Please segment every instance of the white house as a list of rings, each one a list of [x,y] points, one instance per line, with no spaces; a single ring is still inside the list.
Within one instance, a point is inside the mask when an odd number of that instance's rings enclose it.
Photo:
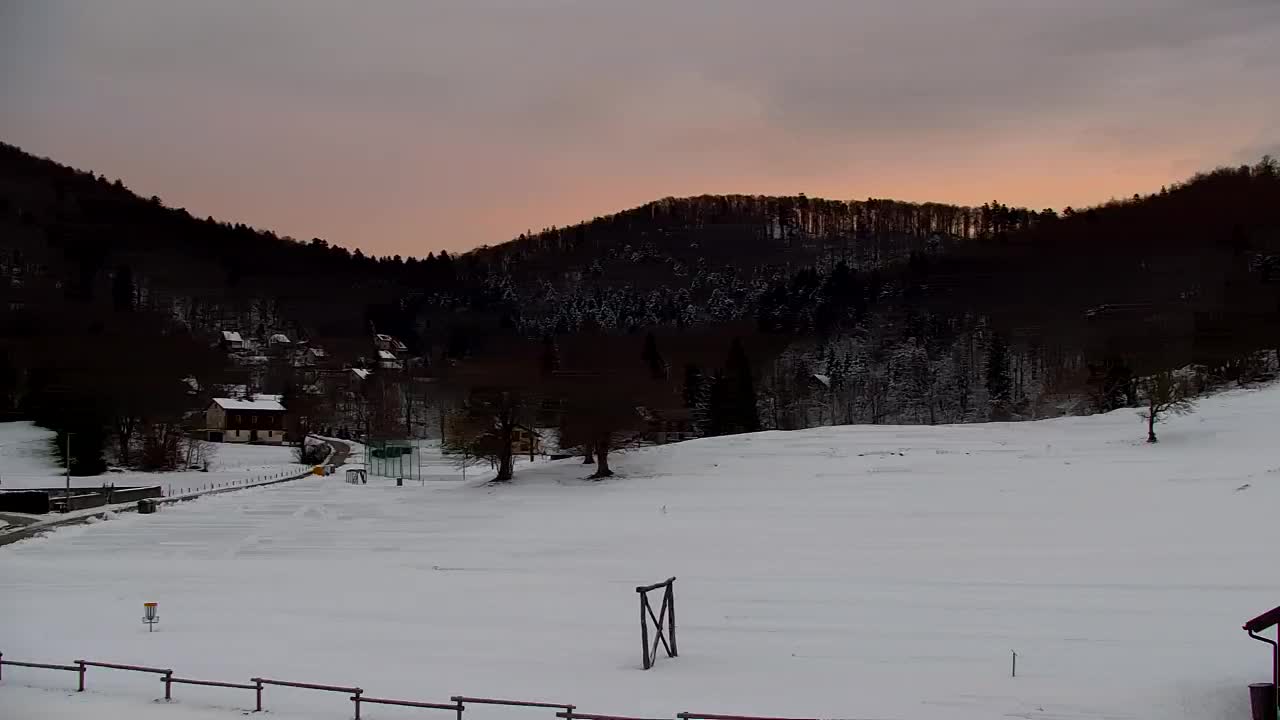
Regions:
[[[244,342],[242,337],[238,331],[224,331],[221,332],[222,338],[222,344],[226,350],[240,350],[244,349]]]

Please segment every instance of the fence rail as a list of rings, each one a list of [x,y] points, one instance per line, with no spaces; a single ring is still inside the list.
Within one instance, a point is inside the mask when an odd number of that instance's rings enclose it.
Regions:
[[[457,695],[450,698],[451,703],[439,703],[364,696],[364,690],[358,687],[280,680],[257,677],[250,678],[250,684],[175,677],[173,669],[97,661],[77,660],[71,665],[8,660],[0,652],[0,680],[4,666],[45,669],[76,672],[79,677],[78,691],[84,692],[86,668],[93,667],[156,674],[165,685],[165,700],[171,700],[172,685],[178,684],[254,691],[256,696],[255,711],[262,712],[263,686],[288,687],[348,694],[355,707],[355,719],[359,720],[362,704],[371,704],[456,712],[458,720],[462,720],[467,705],[496,705],[560,710],[554,717],[564,720],[670,720],[670,718],[655,718],[578,712],[575,704],[489,698]],[[676,720],[813,720],[804,718],[789,718],[681,712],[675,715]],[[670,586],[668,581],[651,587]]]
[[[112,663],[94,661],[76,660],[75,664],[80,666],[80,680],[79,691],[83,692],[85,688],[85,668],[94,667],[139,672],[162,675],[165,681],[165,694],[164,699],[167,701],[172,699],[171,693],[172,685],[168,680],[173,676],[173,670],[153,667]]]
[[[461,720],[464,708],[461,703],[450,704],[410,701],[380,698],[370,698],[357,695],[351,698],[356,708],[355,717],[360,718],[360,704],[367,703],[394,706],[441,710],[456,712],[457,717]]]
[[[262,712],[262,686],[259,682],[252,685],[217,681],[212,681],[184,678],[176,678],[171,675],[166,675],[161,679],[165,684],[165,700],[172,700],[172,685],[176,684],[249,690],[255,691],[255,712]]]
[[[521,707],[548,708],[559,708],[569,711],[575,710],[576,706],[571,704],[527,701],[482,698],[463,696],[454,696],[450,699],[456,703],[499,705]]]
[[[818,720],[813,717],[762,717],[754,715],[717,715],[710,712],[677,712],[676,717],[681,720]]]
[[[80,672],[81,668],[76,665],[66,665],[3,660],[3,654],[0,652],[0,668],[6,665],[17,667],[58,670]],[[0,678],[2,678],[2,669],[0,669]]]
[[[664,718],[646,718],[626,716],[594,714],[587,714],[572,712],[565,712],[563,713],[557,713],[556,716],[565,720],[668,720]]]

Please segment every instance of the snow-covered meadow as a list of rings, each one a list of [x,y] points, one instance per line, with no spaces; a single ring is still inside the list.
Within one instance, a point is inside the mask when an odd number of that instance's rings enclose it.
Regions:
[[[595,484],[573,459],[523,466],[509,487],[456,482],[346,485],[341,474],[200,499],[148,516],[128,515],[0,548],[0,650],[10,659],[60,662],[81,658],[172,667],[184,676],[242,682],[253,676],[361,686],[371,695],[441,702],[456,693],[570,702],[586,712],[672,717],[678,711],[840,718],[1247,718],[1247,684],[1269,678],[1268,651],[1239,630],[1243,621],[1280,603],[1275,509],[1280,501],[1280,388],[1224,393],[1162,427],[1161,444],[1148,446],[1135,411],[1030,423],[932,427],[848,427],[711,439],[635,452],[616,459],[621,477]],[[207,720],[252,707],[252,692],[179,687],[173,705],[156,705],[160,684],[151,676],[91,670],[89,694],[72,694],[74,674],[5,667],[0,712],[4,718]],[[676,575],[680,657],[641,671],[636,586]],[[346,718],[351,704],[338,694],[268,688],[266,707],[276,718]],[[467,717],[547,717],[551,712],[474,708]],[[139,621],[144,601],[159,601],[161,623],[151,635]],[[370,707],[366,718],[432,717],[423,711]],[[1018,677],[1010,678],[1011,651],[1018,652]]]

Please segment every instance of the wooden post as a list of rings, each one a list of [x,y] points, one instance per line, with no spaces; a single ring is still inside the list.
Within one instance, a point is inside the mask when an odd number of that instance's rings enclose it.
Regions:
[[[85,688],[85,678],[86,668],[85,661],[81,660],[78,660],[74,663],[79,666],[78,677],[79,677],[78,688],[77,692],[84,692]]]
[[[1016,651],[1012,651],[1012,666],[1011,677],[1016,678],[1017,660],[1017,655]]]
[[[165,684],[165,701],[171,701],[171,695],[172,677],[173,673],[171,669],[164,674],[163,681]]]
[[[261,712],[263,708],[262,705],[262,695],[263,685],[260,678],[253,678],[256,688],[256,701],[255,712]]]
[[[676,640],[676,631],[673,588],[674,580],[668,582],[666,590],[666,603],[668,607],[668,634],[670,654],[673,657],[678,656]]]
[[[356,688],[353,698],[355,705],[355,720],[360,720],[361,714],[361,699],[362,689]]]
[[[648,608],[647,594],[640,592],[640,614],[642,634],[643,662],[643,669],[650,669],[652,663],[650,659],[649,650],[647,624],[646,612]]]

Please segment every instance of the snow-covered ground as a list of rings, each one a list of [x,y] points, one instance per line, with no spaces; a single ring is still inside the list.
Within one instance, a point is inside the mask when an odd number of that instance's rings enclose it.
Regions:
[[[710,439],[637,452],[615,459],[623,477],[595,484],[575,459],[527,466],[508,487],[452,482],[346,485],[340,475],[200,499],[146,516],[128,515],[0,548],[0,650],[10,659],[65,663],[78,658],[174,667],[182,676],[242,682],[253,676],[361,686],[371,695],[437,702],[462,694],[571,702],[585,712],[671,717],[680,711],[842,718],[1248,718],[1247,683],[1269,679],[1268,649],[1239,630],[1243,621],[1280,602],[1275,509],[1280,501],[1280,388],[1227,393],[1204,401],[1198,413],[1163,425],[1160,444],[1148,447],[1135,411],[1031,423],[933,427],[851,427]],[[85,696],[52,689],[73,687],[74,674],[5,667],[0,717],[207,720],[252,707],[252,692],[178,687],[174,705],[153,705],[160,683],[150,676],[91,669]],[[641,672],[636,586],[676,575],[680,656]],[[347,718],[352,705],[340,694],[268,688],[265,707],[277,718]],[[367,706],[367,719],[431,717],[431,712]],[[143,601],[159,601],[161,625],[150,635],[139,620]],[[505,712],[476,707],[470,717],[551,717],[550,711]],[[1017,650],[1018,678],[1010,678],[1010,652]]]
[[[158,473],[136,472],[110,472],[95,476],[70,478],[74,487],[100,487],[105,484],[120,486],[161,485],[167,494],[178,495],[208,487],[239,483],[297,470],[302,467],[294,463],[294,448],[282,446],[252,446],[245,444],[214,443],[210,472],[192,471]],[[26,422],[0,423],[0,490],[36,487],[62,487],[65,482],[63,471],[52,451],[53,432]]]

